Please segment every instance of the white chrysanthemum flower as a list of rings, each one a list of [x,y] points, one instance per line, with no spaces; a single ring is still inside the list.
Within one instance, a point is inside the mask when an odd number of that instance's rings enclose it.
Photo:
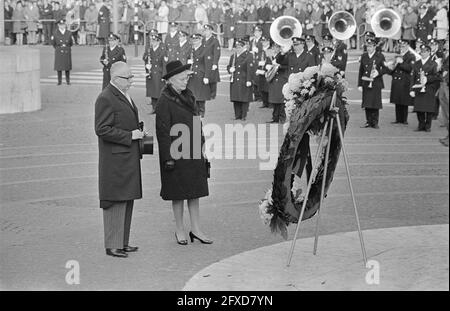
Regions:
[[[294,94],[290,87],[289,83],[285,83],[282,89],[282,93],[283,95],[286,100],[290,100],[294,98]]]
[[[308,80],[312,78],[315,74],[319,72],[319,66],[311,66],[313,67],[308,67],[304,70],[303,74],[303,78],[304,80]]]
[[[292,92],[297,92],[300,88],[304,79],[303,77],[303,73],[299,72],[300,73],[294,73],[289,75],[288,82],[290,88]]]
[[[335,73],[336,73],[339,71],[338,68],[334,67],[331,63],[323,63],[320,69],[319,75],[322,76],[328,76],[333,77]]]

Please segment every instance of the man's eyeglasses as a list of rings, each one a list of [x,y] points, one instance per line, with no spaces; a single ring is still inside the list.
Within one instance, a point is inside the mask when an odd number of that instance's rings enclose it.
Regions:
[[[133,78],[134,76],[135,75],[131,75],[127,77],[121,76],[116,76],[119,78],[127,79],[128,80]]]

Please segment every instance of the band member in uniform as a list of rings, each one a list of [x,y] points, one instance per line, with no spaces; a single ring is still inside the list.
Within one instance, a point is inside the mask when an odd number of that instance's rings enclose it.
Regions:
[[[444,49],[443,62],[441,72],[441,84],[439,89],[438,94],[439,99],[442,110],[442,116],[444,120],[444,124],[447,128],[447,136],[438,140],[445,146],[449,147],[449,41],[448,34],[444,44]]]
[[[263,33],[261,25],[256,25],[253,30],[254,38],[250,40],[250,46],[249,51],[253,54],[253,58],[255,63],[254,65],[255,71],[258,66],[259,65],[257,63],[261,60],[262,56],[262,33]],[[261,100],[261,95],[259,89],[259,81],[258,76],[254,75],[255,79],[255,81],[253,81],[253,88],[254,100],[257,101]]]
[[[431,49],[431,53],[430,56],[432,60],[436,62],[437,66],[438,74],[441,75],[442,64],[443,60],[443,53],[440,48],[439,46],[439,42],[435,39],[431,39],[430,41],[429,39],[429,45]],[[437,118],[439,114],[440,108],[440,104],[438,94],[436,94],[436,98],[435,103],[436,107],[435,109],[435,113],[433,116],[433,120],[437,120]]]
[[[415,61],[412,77],[412,85],[410,94],[414,99],[414,112],[416,112],[419,124],[417,129],[414,131],[422,131],[431,132],[432,118],[435,111],[435,94],[439,87],[439,79],[437,65],[430,57],[431,48],[426,45],[421,45],[421,55],[422,59],[416,62]]]
[[[334,66],[339,69],[340,73],[342,77],[345,77],[345,73],[346,69],[348,56],[347,49],[347,45],[341,40],[336,40],[334,46],[334,50],[331,62],[333,66]]]
[[[415,56],[409,50],[409,45],[408,41],[400,39],[397,42],[400,48],[400,54],[392,62],[388,62],[387,65],[389,72],[392,76],[392,80],[390,98],[390,102],[395,105],[395,113],[396,117],[394,122],[390,122],[393,124],[403,124],[407,125],[408,111],[408,106],[413,106],[413,101],[410,95],[411,79],[411,73],[413,69],[415,61]]]
[[[100,60],[103,66],[103,79],[102,90],[109,84],[110,80],[110,69],[112,64],[118,61],[126,62],[125,50],[119,45],[120,39],[118,35],[111,33],[108,38],[108,45],[105,45],[101,55]]]
[[[305,48],[305,39],[297,37],[292,37],[292,48],[286,53],[283,51],[277,55],[276,62],[279,64],[287,65],[287,76],[293,73],[303,72],[306,68],[317,65],[314,55],[308,52]]]
[[[332,38],[331,34],[326,34],[322,36],[322,43],[321,48],[323,49],[325,47],[332,47],[334,50],[333,43],[333,36]]]
[[[150,101],[153,108],[151,114],[153,114],[156,112],[157,104],[161,91],[165,84],[162,79],[163,75],[164,57],[166,55],[166,51],[164,47],[161,43],[162,39],[160,35],[153,35],[151,38],[151,43],[145,51],[143,56],[143,60],[145,64],[145,69],[147,74],[146,79],[146,96]]]
[[[270,45],[270,39],[265,37],[261,37],[262,47],[260,55],[256,63],[255,80],[258,85],[258,90],[261,96],[262,104],[259,108],[269,108],[268,95],[268,84],[267,80],[265,76],[267,71],[266,67],[267,63],[270,63],[271,52]]]
[[[193,72],[190,78],[188,83],[188,87],[193,93],[199,108],[200,115],[203,119],[205,115],[205,102],[211,99],[211,89],[209,83],[209,79],[206,77],[211,77],[212,65],[211,67],[208,60],[208,56],[206,47],[202,43],[202,35],[197,33],[191,36],[192,51],[191,49],[192,69]]]
[[[220,44],[217,38],[212,34],[213,26],[209,24],[205,24],[203,27],[203,31],[204,39],[203,43],[206,49],[207,60],[207,64],[210,68],[206,77],[208,79],[208,83],[211,90],[211,99],[215,99],[217,90],[217,83],[220,82],[219,66],[219,62],[221,54],[221,49]]]
[[[169,25],[169,32],[165,39],[164,43],[167,54],[164,59],[166,63],[176,60],[176,57],[179,45],[179,39],[178,24],[175,22],[171,22]]]
[[[111,12],[106,3],[102,2],[102,5],[98,13],[98,26],[97,37],[99,41],[99,44],[102,45],[106,44],[106,40],[108,37],[111,31],[110,30],[111,18],[110,16]]]
[[[333,47],[329,46],[326,46],[322,48],[321,59],[321,65],[325,63],[329,63],[333,65],[333,66],[337,68],[332,62],[332,58],[334,54],[334,50]]]
[[[382,109],[382,90],[384,87],[382,76],[386,71],[384,54],[376,52],[376,41],[370,38],[366,40],[367,51],[361,56],[358,80],[358,88],[362,93],[362,108],[365,108],[366,121],[365,125],[361,126],[363,128],[367,128],[369,127],[377,129],[379,128],[378,122],[379,120],[379,109]]]
[[[51,38],[51,42],[55,50],[54,70],[57,71],[58,81],[57,85],[62,85],[62,71],[65,71],[66,83],[70,86],[70,70],[72,69],[71,48],[73,44],[72,37],[72,33],[66,29],[66,21],[62,18],[58,23],[58,28],[54,32]]]
[[[320,63],[320,52],[318,47],[317,46],[315,38],[313,35],[306,35],[305,38],[306,45],[306,49],[309,54],[313,56],[314,60],[314,66],[319,65]]]
[[[230,83],[230,99],[233,103],[235,116],[235,120],[246,120],[249,104],[253,99],[253,93],[252,84],[254,72],[255,72],[254,67],[253,54],[248,51],[248,41],[244,39],[237,39],[235,43],[235,52],[231,55],[229,63],[227,67],[228,72],[231,74]]]
[[[189,36],[187,32],[183,31],[179,31],[178,35],[179,39],[178,48],[177,46],[176,53],[176,60],[180,60],[182,64],[188,64],[188,60],[190,59],[191,55],[191,49],[192,49],[191,45],[188,41]],[[190,63],[192,66],[192,61]]]
[[[271,62],[266,68],[270,71],[276,70],[276,72],[273,77],[268,83],[269,87],[268,92],[269,94],[268,99],[269,103],[273,106],[273,112],[272,119],[269,123],[275,123],[284,122],[285,115],[284,106],[284,102],[285,100],[282,91],[284,84],[288,82],[288,58],[279,56],[281,53],[285,54],[289,51],[287,49],[282,51],[282,48],[278,45],[274,44],[274,50],[275,58]],[[284,61],[278,64],[277,59],[281,59]]]
[[[428,11],[427,5],[424,3],[419,6],[419,12],[418,16],[416,34],[415,32],[416,37],[421,39],[422,41],[426,42],[432,38],[432,36],[434,29],[433,13],[429,10]]]

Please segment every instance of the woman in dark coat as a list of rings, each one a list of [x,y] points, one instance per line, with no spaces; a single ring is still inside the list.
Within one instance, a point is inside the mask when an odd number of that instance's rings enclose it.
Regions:
[[[167,63],[167,74],[163,77],[167,82],[159,98],[156,113],[156,132],[159,149],[161,184],[161,190],[160,194],[163,200],[171,200],[176,224],[175,236],[178,243],[182,245],[187,244],[184,228],[183,217],[183,202],[187,200],[191,223],[191,231],[189,235],[192,243],[195,238],[208,245],[212,243],[200,229],[199,212],[199,198],[209,195],[207,179],[209,171],[209,163],[203,154],[204,137],[202,131],[198,105],[193,94],[187,87],[189,77],[192,73],[189,69],[191,64],[183,65],[179,60]],[[177,137],[170,134],[175,128],[179,130]]]
[[[430,55],[431,49],[429,46],[422,45],[421,52],[422,59],[414,64],[414,68],[412,76],[412,86],[410,94],[414,99],[414,112],[416,112],[419,124],[417,129],[414,131],[422,131],[431,132],[432,117],[436,111],[435,100],[435,95],[439,87],[439,79],[437,67],[437,63],[431,59]]]
[[[254,73],[254,64],[252,54],[248,50],[248,41],[239,38],[236,42],[236,52],[231,57],[227,69],[233,78],[230,82],[230,101],[232,101],[234,106],[235,118],[237,120],[241,120],[245,121],[249,107],[249,103],[253,100],[253,93],[252,84]]]

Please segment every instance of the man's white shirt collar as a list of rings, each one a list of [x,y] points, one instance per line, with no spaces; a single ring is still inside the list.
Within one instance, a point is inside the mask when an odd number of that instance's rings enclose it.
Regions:
[[[129,102],[129,103],[133,108],[133,104],[131,98],[128,93],[126,93],[124,92],[111,81],[110,80],[110,84],[114,87],[121,93],[126,97]]]

